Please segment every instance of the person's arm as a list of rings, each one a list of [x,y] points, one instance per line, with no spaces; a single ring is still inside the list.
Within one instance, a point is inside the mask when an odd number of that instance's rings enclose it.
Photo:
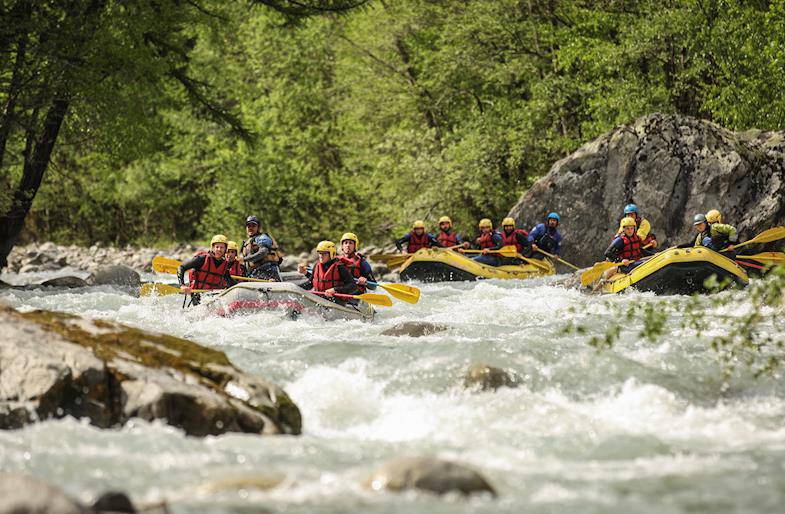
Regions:
[[[618,255],[621,250],[623,246],[623,242],[621,238],[617,236],[611,243],[604,253],[604,256],[609,260],[613,262],[618,262]]]
[[[542,225],[536,225],[529,233],[528,239],[530,243],[535,243],[538,238],[542,235],[541,231]]]
[[[338,269],[342,283],[334,288],[335,292],[341,294],[357,294],[359,290],[354,280],[352,273],[343,265],[339,265]]]
[[[409,240],[410,240],[411,234],[406,234],[395,242],[395,245],[399,252],[403,252],[403,245],[404,243],[408,244]]]
[[[517,236],[517,241],[522,248],[521,255],[526,256],[531,253],[531,245],[526,235],[519,233]]]
[[[367,260],[363,258],[360,263],[360,270],[361,276],[366,278],[367,281],[372,282],[377,282],[373,274],[372,268],[370,264]],[[366,284],[366,288],[374,290],[378,287],[376,285]]]
[[[269,248],[261,246],[258,251],[246,257],[243,262],[256,264],[262,261],[266,258],[269,253]]]
[[[180,286],[184,285],[184,276],[186,271],[194,269],[195,270],[200,268],[203,266],[206,256],[200,255],[182,263],[177,270],[177,274],[178,282]]]
[[[492,243],[495,245],[488,249],[491,250],[498,250],[502,248],[503,246],[503,241],[502,236],[497,233],[494,232],[491,237]]]
[[[432,234],[428,234],[428,236],[430,247],[442,247],[441,243],[439,243],[438,239]]]
[[[711,232],[723,234],[727,236],[729,242],[734,243],[738,242],[738,235],[737,230],[733,225],[716,223],[711,226]]]
[[[317,263],[312,266],[309,266],[304,274],[306,279],[299,283],[298,284],[300,287],[306,290],[311,290],[313,287],[313,266],[319,265]]]

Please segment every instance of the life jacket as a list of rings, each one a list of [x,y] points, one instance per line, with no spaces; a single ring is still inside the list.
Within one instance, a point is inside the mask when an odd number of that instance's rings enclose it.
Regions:
[[[413,230],[410,234],[410,238],[408,242],[407,251],[409,253],[414,253],[419,250],[423,248],[427,248],[430,246],[429,233],[423,232],[422,236],[418,236]]]
[[[211,254],[203,251],[196,254],[197,256],[204,255],[205,259],[201,268],[194,270],[189,274],[190,286],[195,289],[223,289],[226,285],[225,275],[227,262],[222,259],[220,265],[215,265],[215,260]]]
[[[245,272],[244,268],[240,262],[236,260],[232,263],[232,264],[230,268],[230,275],[235,276],[245,276]]]
[[[622,260],[626,259],[635,261],[642,257],[642,247],[640,238],[636,233],[629,237],[625,235],[620,236],[624,245],[622,249],[619,253],[619,258]]]
[[[342,256],[339,258],[340,262],[348,269],[354,278],[358,279],[362,276],[361,271],[361,264],[364,258],[361,254],[355,252],[352,257]],[[365,293],[366,289],[365,286],[358,285],[359,290],[360,288],[361,293]]]
[[[552,253],[556,247],[557,242],[553,235],[551,235],[549,227],[544,226],[544,233],[536,240],[534,242],[537,246],[547,252]]]
[[[522,229],[514,229],[509,235],[504,231],[501,232],[502,242],[503,246],[515,246],[518,253],[523,253],[525,249],[518,241],[518,236],[519,234],[528,239],[528,232]]]
[[[494,232],[487,232],[489,233],[484,233],[479,236],[478,240],[478,244],[481,249],[491,248],[497,245],[493,241]]]
[[[437,237],[437,241],[444,247],[446,248],[458,245],[457,233],[453,232],[448,233],[442,230],[441,229]]]
[[[312,272],[312,278],[313,290],[316,291],[323,292],[329,289],[342,285],[339,269],[340,261],[334,258],[333,262],[326,271],[323,268],[322,264],[318,262],[314,265]]]
[[[259,232],[260,233],[244,241],[241,248],[241,253],[245,256],[249,255],[253,252],[252,247],[253,240],[259,236],[266,235],[272,240],[272,246],[268,247],[269,252],[262,260],[256,263],[256,266],[266,262],[271,262],[280,263],[284,254],[280,250],[276,240],[271,234]],[[251,268],[255,267],[254,263],[247,263]]]

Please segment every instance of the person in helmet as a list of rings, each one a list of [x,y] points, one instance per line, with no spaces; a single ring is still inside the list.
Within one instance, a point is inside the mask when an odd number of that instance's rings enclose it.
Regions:
[[[606,250],[604,254],[607,259],[613,262],[621,262],[623,265],[617,268],[619,272],[626,273],[638,265],[637,261],[643,257],[643,241],[637,233],[637,225],[634,218],[630,217],[626,217],[621,220],[619,229],[620,233],[612,242]]]
[[[516,229],[515,224],[515,219],[508,217],[502,221],[502,231],[500,235],[502,239],[502,247],[511,246],[515,246],[518,253],[523,256],[528,256],[531,252],[531,244],[528,238],[529,233],[522,229]],[[523,261],[517,258],[502,258],[502,264],[518,264]]]
[[[636,204],[631,203],[625,206],[623,217],[631,217],[636,221],[637,227],[637,233],[643,243],[644,247],[648,246],[652,249],[656,248],[658,244],[656,239],[656,235],[651,231],[651,226],[649,221],[641,216],[639,209]],[[620,231],[616,233],[617,236],[621,234]]]
[[[280,255],[276,241],[268,234],[262,233],[251,240],[249,247],[249,254],[243,258],[243,262],[247,268],[247,277],[266,280],[281,281],[279,265],[282,259]]]
[[[212,238],[209,252],[199,252],[191,259],[181,264],[177,270],[177,276],[181,291],[190,294],[195,289],[222,289],[235,283],[230,276],[225,255],[229,241],[224,235],[218,234]],[[199,305],[199,295],[192,295],[192,305]],[[189,284],[185,284],[185,271],[189,271]]]
[[[376,282],[372,270],[371,266],[362,254],[357,251],[359,246],[359,238],[353,233],[347,232],[341,236],[341,255],[339,259],[342,264],[350,271],[356,282],[361,293],[365,293],[368,288],[376,290],[376,286],[368,284],[368,282]]]
[[[477,224],[481,234],[474,240],[474,246],[484,252],[473,259],[482,264],[493,266],[499,266],[502,262],[501,257],[497,254],[489,252],[500,249],[503,245],[501,235],[493,230],[493,225],[490,219],[484,218]]]
[[[530,257],[542,259],[547,256],[536,251],[541,248],[545,251],[552,254],[559,255],[562,236],[558,229],[560,222],[560,215],[554,211],[548,214],[544,223],[537,224],[529,233],[528,239],[531,244],[532,256]]]
[[[438,221],[440,230],[436,237],[437,240],[442,247],[448,248],[460,246],[467,248],[470,246],[468,242],[463,243],[461,236],[453,230],[451,219],[447,216],[443,216]]]
[[[226,256],[227,265],[229,268],[229,274],[232,276],[245,276],[245,268],[238,258],[239,248],[238,244],[234,241],[228,241],[227,245]]]
[[[417,220],[413,223],[411,232],[405,235],[394,243],[399,251],[403,251],[403,244],[406,243],[407,245],[406,253],[414,253],[422,248],[437,247],[443,246],[438,241],[434,235],[425,232],[425,223],[421,220]]]
[[[734,258],[734,243],[738,242],[738,235],[737,230],[734,226],[722,223],[721,213],[716,210],[711,210],[705,215],[699,214],[694,217],[694,225],[698,233],[694,246],[704,246],[718,252],[727,249],[727,253],[730,258]]]
[[[311,267],[311,271],[306,273],[308,281],[300,286],[305,289],[322,292],[331,300],[342,305],[348,302],[343,299],[334,297],[334,293],[355,295],[360,292],[352,274],[340,260],[336,258],[336,246],[333,241],[320,241],[317,247],[318,261]]]

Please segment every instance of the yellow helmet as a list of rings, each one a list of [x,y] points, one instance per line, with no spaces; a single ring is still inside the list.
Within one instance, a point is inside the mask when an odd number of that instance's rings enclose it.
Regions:
[[[219,234],[213,236],[211,240],[210,246],[215,245],[213,244],[219,243],[228,244],[228,239],[225,235]]]
[[[714,209],[713,209],[708,212],[707,212],[705,216],[707,221],[712,224],[715,223],[720,223],[722,222],[722,218],[721,214],[718,210]]]
[[[336,251],[336,246],[334,242],[325,240],[320,242],[319,242],[316,248],[316,252],[329,252],[331,259],[335,257]]]
[[[629,217],[625,217],[621,220],[620,225],[620,230],[623,230],[624,228],[629,226],[636,227],[636,222],[633,218]]]
[[[439,218],[438,223],[440,224],[445,222],[451,224],[453,224],[452,223],[451,219],[447,216],[443,216]]]
[[[505,226],[513,226],[513,228],[516,224],[514,219],[510,217],[507,217],[503,219],[502,224],[503,228]]]
[[[340,238],[341,243],[346,240],[350,240],[355,242],[355,249],[359,249],[359,240],[357,236],[353,233],[349,232],[342,234],[341,239]]]
[[[415,220],[412,226],[412,229],[421,228],[423,228],[424,230],[425,226],[424,221],[420,220]]]
[[[480,229],[485,228],[493,228],[493,225],[490,219],[486,218],[482,219],[481,219],[478,225]]]
[[[227,246],[227,251],[232,250],[239,252],[239,248],[238,244],[234,241],[228,241]]]

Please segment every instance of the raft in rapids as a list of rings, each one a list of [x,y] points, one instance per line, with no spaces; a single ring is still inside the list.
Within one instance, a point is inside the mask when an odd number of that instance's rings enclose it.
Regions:
[[[505,265],[496,267],[482,264],[455,251],[440,249],[421,249],[415,253],[404,262],[399,271],[402,280],[417,280],[425,282],[458,281],[472,281],[480,279],[524,279],[555,274],[555,267],[549,260],[529,259],[529,263],[517,265]]]
[[[204,305],[213,312],[222,316],[263,311],[281,311],[294,320],[303,314],[317,314],[328,320],[372,320],[375,314],[373,307],[364,301],[359,301],[357,305],[340,305],[306,290],[291,282],[242,282],[204,301]]]
[[[719,284],[719,288],[736,287],[742,288],[747,286],[749,280],[745,271],[728,257],[704,247],[695,247],[691,248],[672,248],[657,254],[626,274],[620,273],[613,276],[602,284],[602,292],[608,294],[617,293],[631,287],[639,291],[648,291],[665,295],[715,292],[718,288],[709,284]],[[713,276],[717,279],[709,281]]]

